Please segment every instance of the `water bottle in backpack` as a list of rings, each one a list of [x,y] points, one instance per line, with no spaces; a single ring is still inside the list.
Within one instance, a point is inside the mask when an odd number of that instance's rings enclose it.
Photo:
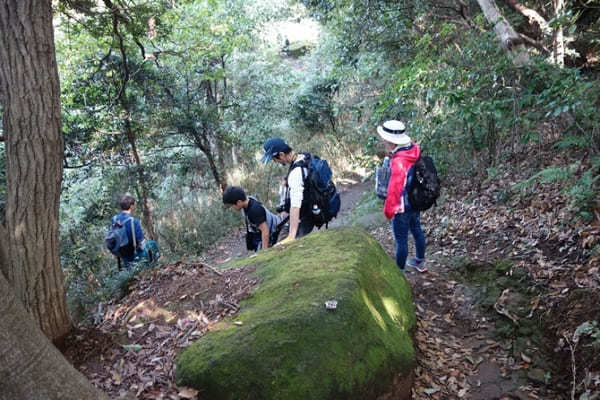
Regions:
[[[318,216],[321,212],[321,210],[317,204],[314,204],[312,208],[312,213],[314,216]]]
[[[375,184],[375,189],[377,196],[381,199],[386,200],[389,182],[391,175],[390,158],[386,156],[381,166],[376,167]]]

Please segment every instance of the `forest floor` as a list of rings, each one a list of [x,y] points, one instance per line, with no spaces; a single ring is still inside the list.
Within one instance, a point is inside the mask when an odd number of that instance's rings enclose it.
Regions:
[[[422,224],[428,238],[427,261],[428,273],[407,270],[406,277],[411,282],[418,321],[414,339],[418,356],[413,399],[569,399],[575,382],[579,394],[588,391],[589,399],[600,390],[600,359],[593,329],[574,331],[585,322],[599,319],[600,279],[597,260],[586,255],[584,249],[600,241],[599,224],[565,226],[559,223],[566,205],[558,185],[544,185],[531,195],[512,198],[506,190],[519,180],[518,173],[502,170],[491,181],[466,177],[444,182],[446,190],[437,207],[422,214]],[[130,393],[141,399],[201,399],[197,390],[175,387],[173,380],[175,357],[178,351],[200,337],[216,322],[237,312],[240,301],[247,297],[256,281],[247,269],[218,269],[219,265],[247,254],[241,229],[222,239],[199,257],[148,271],[132,284],[128,295],[108,308],[100,324],[92,328],[80,327],[72,336],[65,354],[93,383],[114,398]],[[381,216],[381,209],[357,212],[365,193],[372,191],[372,183],[348,180],[341,185],[343,209],[335,225],[359,223],[378,239],[387,253],[394,257],[394,242],[390,227]],[[573,375],[573,362],[577,367]]]

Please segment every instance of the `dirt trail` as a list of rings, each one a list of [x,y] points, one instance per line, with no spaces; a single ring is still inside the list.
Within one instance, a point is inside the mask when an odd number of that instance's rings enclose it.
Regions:
[[[471,289],[463,283],[453,280],[447,264],[450,255],[463,250],[443,248],[428,234],[427,260],[428,273],[420,273],[410,267],[405,274],[412,287],[418,321],[415,342],[418,353],[418,364],[413,392],[413,399],[452,399],[497,400],[543,398],[548,399],[567,398],[547,391],[543,383],[544,377],[527,370],[528,366],[521,358],[521,354],[515,355],[513,342],[496,338],[493,318],[498,316],[486,314],[477,306]],[[390,225],[375,216],[361,216],[368,226],[368,231],[376,237],[390,256],[394,259],[395,245]],[[344,198],[347,207],[352,209],[360,199],[365,190],[371,190],[371,184],[358,184],[347,187]],[[422,212],[422,224],[426,234],[430,231],[430,217],[436,210]],[[462,246],[459,242],[452,246]],[[408,241],[412,247],[412,238]]]
[[[440,249],[435,241],[429,238],[427,253],[427,265],[430,271],[422,274],[408,268],[406,275],[412,286],[419,327],[414,335],[418,354],[418,364],[413,394],[414,399],[451,399],[496,400],[541,398],[548,399],[560,397],[536,388],[527,378],[528,372],[522,369],[522,360],[516,359],[510,341],[499,341],[494,336],[494,325],[491,315],[487,315],[478,309],[468,287],[450,277],[446,262],[446,249]],[[356,223],[355,208],[365,193],[372,190],[372,182],[347,181],[339,186],[342,199],[342,208],[338,218],[331,223],[331,228]],[[205,261],[217,265],[228,261],[233,257],[247,255],[243,242],[243,231],[239,231],[223,239],[205,254]],[[389,223],[382,222],[381,215],[362,215],[358,223],[367,226],[368,231],[376,237],[390,256],[394,258],[395,246]],[[422,214],[423,228],[428,231],[428,214],[435,213],[435,209]],[[543,381],[543,377],[529,376],[535,379]]]
[[[254,281],[244,269],[221,271],[214,269],[236,257],[246,256],[244,230],[240,229],[217,242],[199,258],[166,266],[139,277],[131,286],[127,297],[109,306],[99,326],[75,332],[66,353],[76,367],[96,385],[115,398],[128,392],[145,399],[164,398],[197,398],[197,391],[186,388],[177,388],[173,382],[174,358],[178,351],[200,337],[218,321],[236,313],[239,308],[239,302],[249,294]],[[418,363],[413,391],[413,399],[473,399],[478,400],[542,398],[558,400],[562,397],[543,391],[543,376],[532,376],[522,355],[514,354],[512,343],[494,339],[492,317],[477,310],[471,289],[450,277],[447,260],[462,244],[457,242],[445,247],[429,236],[427,255],[428,273],[407,272],[406,277],[411,283],[418,320],[415,341]],[[382,218],[381,209],[367,211],[355,209],[365,194],[372,190],[372,182],[348,181],[338,184],[342,199],[342,210],[330,227],[354,224],[365,226],[393,259],[395,248],[389,223]],[[425,232],[430,236],[432,220],[436,210],[423,213],[422,222]],[[540,383],[539,387],[532,386],[526,375]]]

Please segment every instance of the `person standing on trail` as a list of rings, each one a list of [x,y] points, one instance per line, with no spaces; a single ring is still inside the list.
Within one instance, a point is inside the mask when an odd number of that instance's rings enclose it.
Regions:
[[[383,210],[387,219],[392,220],[392,226],[396,247],[396,262],[399,268],[404,272],[406,263],[420,272],[426,272],[425,259],[426,240],[420,225],[420,212],[411,209],[406,189],[413,177],[413,165],[420,157],[420,148],[416,143],[412,142],[410,137],[405,133],[406,129],[403,122],[395,120],[389,120],[377,127],[377,132],[386,145],[386,149],[390,154],[391,174]],[[409,230],[414,238],[416,250],[416,257],[407,261],[408,253],[408,234]]]
[[[257,251],[262,248],[267,248],[272,246],[276,243],[283,224],[280,218],[268,210],[256,199],[247,195],[241,187],[232,186],[227,187],[223,195],[223,203],[237,211],[241,211],[245,219],[247,229],[246,238],[247,249],[253,251]]]
[[[284,243],[306,235],[314,229],[315,225],[311,215],[312,211],[305,195],[305,188],[302,167],[306,154],[304,153],[296,153],[292,149],[283,139],[275,137],[267,140],[264,144],[264,155],[262,159],[263,164],[268,163],[271,159],[277,163],[283,165],[290,165],[286,179],[288,191],[286,202],[286,212],[289,206],[289,235],[280,243]]]
[[[125,230],[128,239],[127,244],[116,249],[119,269],[121,269],[121,260],[123,261],[125,268],[129,270],[132,262],[144,259],[149,264],[157,260],[160,256],[158,248],[155,242],[149,239],[145,239],[141,226],[140,221],[132,215],[136,208],[136,199],[130,195],[126,194],[120,197],[119,204],[122,212],[111,219],[111,230],[115,226]],[[107,243],[108,247],[112,247],[110,243]]]

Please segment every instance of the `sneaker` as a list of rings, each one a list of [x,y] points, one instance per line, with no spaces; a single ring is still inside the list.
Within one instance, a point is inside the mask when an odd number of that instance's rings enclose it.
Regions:
[[[425,260],[420,260],[416,258],[412,258],[407,261],[407,265],[416,269],[417,271],[422,273],[427,271],[427,269],[425,265]]]

